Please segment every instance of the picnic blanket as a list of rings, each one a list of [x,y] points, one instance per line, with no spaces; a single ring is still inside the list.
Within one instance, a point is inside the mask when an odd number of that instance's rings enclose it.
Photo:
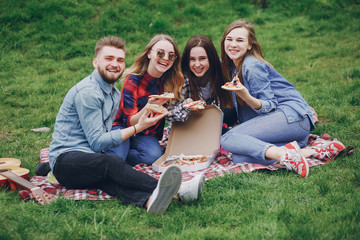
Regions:
[[[258,170],[266,170],[275,171],[286,167],[277,163],[266,166],[260,164],[240,163],[236,164],[231,160],[231,155],[223,149],[221,149],[220,153],[209,167],[198,171],[187,172],[183,172],[183,181],[188,181],[201,172],[204,173],[206,180],[232,173],[247,173]],[[51,195],[52,198],[62,197],[74,200],[102,200],[113,199],[115,198],[98,189],[67,189],[59,184],[53,184],[48,181],[46,176],[33,176],[30,181],[34,184],[38,186]],[[328,158],[321,160],[312,157],[307,159],[310,168],[311,167],[325,164],[343,154],[350,155],[354,150],[353,146],[348,146],[331,159]],[[145,173],[157,179],[160,178],[161,173],[153,171],[151,166],[144,164],[140,164],[133,167],[138,171]],[[308,141],[307,145],[309,145],[318,138],[322,138],[329,141],[334,140],[327,134],[323,134],[320,136],[311,134]],[[48,153],[48,147],[40,150],[40,162],[49,162]],[[19,193],[22,199],[25,200],[35,199],[31,192],[27,190],[21,190]],[[161,142],[163,148],[166,142]]]

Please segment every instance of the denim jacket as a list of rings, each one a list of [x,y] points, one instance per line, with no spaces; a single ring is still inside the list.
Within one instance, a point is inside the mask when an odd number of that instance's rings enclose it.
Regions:
[[[52,137],[53,139],[50,145],[49,155],[50,165],[53,170],[57,157],[61,154],[70,151],[80,151],[92,153],[101,151],[108,148],[118,146],[122,140],[120,129],[111,131],[112,125],[119,106],[120,98],[120,93],[116,86],[112,87],[102,79],[98,72],[95,69],[92,74],[85,78],[70,89],[66,95],[56,118],[54,130]]]
[[[245,108],[236,103],[240,122],[248,120],[257,115],[269,114],[271,111],[280,109],[285,115],[289,123],[299,121],[307,115],[311,122],[312,128],[311,130],[315,128],[311,109],[300,93],[296,90],[294,86],[275,70],[275,69],[268,65],[251,56],[247,56],[244,60],[242,67],[242,73],[245,87],[247,88],[251,96],[255,97],[261,101],[262,107],[258,110],[252,109],[249,107]],[[234,66],[232,68],[232,77],[235,75]]]

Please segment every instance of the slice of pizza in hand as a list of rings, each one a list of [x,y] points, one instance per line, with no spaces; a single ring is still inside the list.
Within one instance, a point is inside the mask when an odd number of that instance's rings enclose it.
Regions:
[[[161,98],[166,99],[170,99],[175,98],[175,97],[174,93],[170,92],[165,92],[159,95],[151,95],[148,97]]]
[[[197,100],[199,101],[194,101],[190,103],[184,105],[184,107],[188,108],[192,110],[198,110],[205,109],[205,101],[203,100]]]
[[[167,113],[165,114],[170,115],[170,113],[165,107],[157,105],[158,104],[148,104],[147,107],[149,109],[154,113],[158,113],[160,114]]]
[[[226,83],[220,88],[224,88],[223,89],[232,91],[241,90],[245,88],[243,84],[242,85],[237,75],[236,74],[232,81]]]

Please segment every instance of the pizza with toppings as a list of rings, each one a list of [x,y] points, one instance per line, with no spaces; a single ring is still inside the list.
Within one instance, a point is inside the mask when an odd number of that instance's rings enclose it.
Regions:
[[[190,103],[184,105],[184,107],[188,108],[192,110],[196,110],[205,109],[205,101],[203,100],[197,100],[199,101],[194,101]]]
[[[243,89],[245,88],[243,84],[242,85],[237,75],[236,74],[232,81],[225,83],[221,88],[225,89],[226,90],[234,91]]]
[[[166,161],[160,166],[162,167],[166,167],[170,165],[175,164],[179,166],[192,165],[193,165],[206,162],[207,161],[208,161],[210,156],[198,155],[190,156],[186,156],[182,154],[179,156],[168,156]]]
[[[157,113],[163,114],[164,113],[168,113],[166,114],[170,115],[170,113],[165,107],[157,105],[158,104],[148,104],[147,106],[152,112]]]
[[[152,97],[160,99],[160,98],[165,99],[170,99],[175,98],[175,97],[174,93],[170,92],[164,92],[163,94],[159,95],[151,95],[148,97]]]

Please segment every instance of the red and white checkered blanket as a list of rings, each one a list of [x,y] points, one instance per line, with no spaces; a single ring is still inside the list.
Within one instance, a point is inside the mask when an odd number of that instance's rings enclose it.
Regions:
[[[231,173],[236,173],[251,172],[257,170],[264,169],[274,171],[285,167],[277,163],[266,166],[259,164],[240,163],[236,164],[231,160],[231,154],[227,154],[227,152],[222,149],[219,155],[209,167],[198,171],[188,172],[183,172],[183,181],[187,181],[191,179],[200,172],[204,172],[206,180],[216,177]],[[54,198],[62,196],[68,199],[77,200],[100,200],[113,199],[113,197],[98,189],[67,189],[59,184],[51,184],[44,176],[34,176],[30,181],[34,184],[40,187]],[[133,167],[138,171],[143,172],[157,179],[160,178],[161,173],[153,171],[151,166],[140,164]],[[330,159],[321,160],[313,158],[307,158],[310,167],[326,164]],[[22,199],[25,200],[34,199],[34,197],[30,191],[26,190],[23,190],[19,192]],[[49,161],[48,156],[48,148],[40,150],[40,162],[45,162]],[[351,154],[353,151],[353,146],[349,146],[339,153]],[[308,144],[321,136],[315,135],[310,135]],[[327,140],[332,140],[328,134],[324,134],[320,137]],[[335,158],[340,155],[338,154]]]

